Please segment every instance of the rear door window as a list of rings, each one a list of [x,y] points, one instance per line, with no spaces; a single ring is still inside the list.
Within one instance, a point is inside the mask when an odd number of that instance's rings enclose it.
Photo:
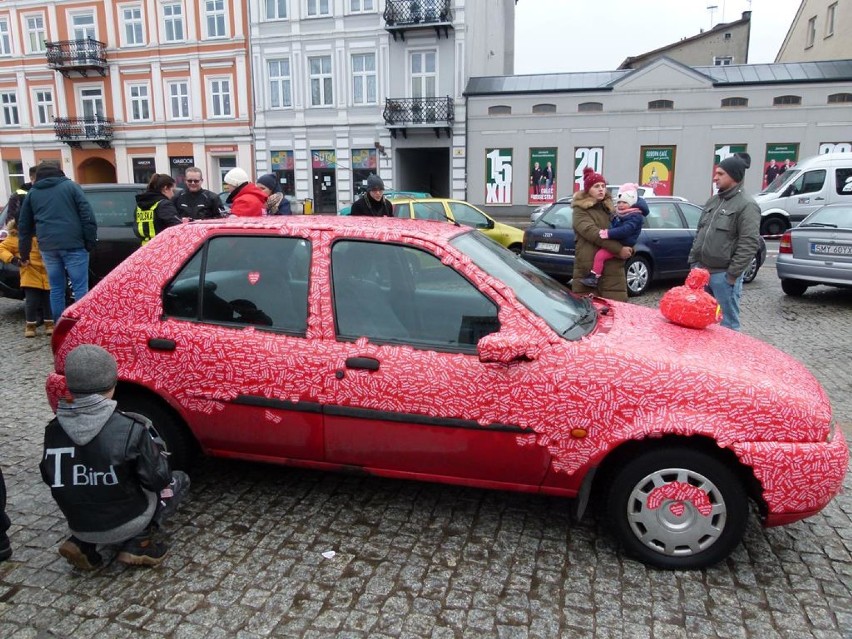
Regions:
[[[490,225],[487,217],[476,209],[469,205],[458,202],[450,202],[449,206],[455,220],[461,224],[470,227],[480,229],[489,228]]]
[[[838,195],[840,195],[852,197],[852,168],[838,168],[835,173],[836,183],[836,191]]]
[[[132,227],[136,205],[135,196],[139,191],[133,189],[121,190],[110,189],[101,191],[83,191],[92,208],[99,227]]]
[[[446,219],[446,215],[443,204],[442,202],[416,202],[412,204],[415,219],[423,219],[445,221]]]

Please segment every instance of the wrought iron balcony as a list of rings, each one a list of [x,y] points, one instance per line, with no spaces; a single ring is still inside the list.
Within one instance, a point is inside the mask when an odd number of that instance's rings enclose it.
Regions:
[[[442,129],[446,129],[449,136],[454,120],[454,103],[452,97],[393,98],[387,98],[383,116],[387,126],[395,137],[395,130],[401,130],[405,137],[407,128],[434,128],[438,136]]]
[[[439,38],[442,34],[447,38],[449,29],[453,28],[453,17],[450,0],[387,0],[384,13],[385,27],[393,36],[395,41],[398,33],[403,41],[405,37],[405,31],[423,28],[434,28]]]
[[[103,148],[110,148],[113,137],[113,119],[97,116],[78,118],[54,118],[54,124],[55,132],[57,139],[66,142],[69,146],[79,148],[84,141],[93,142]]]
[[[48,66],[67,77],[74,70],[86,78],[89,71],[93,71],[105,77],[107,67],[106,54],[106,44],[88,37],[88,39],[53,42],[46,43]]]

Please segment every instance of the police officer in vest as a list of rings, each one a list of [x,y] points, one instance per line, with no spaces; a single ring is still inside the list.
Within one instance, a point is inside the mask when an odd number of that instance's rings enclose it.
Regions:
[[[180,225],[182,221],[171,199],[174,195],[175,181],[171,176],[164,174],[154,174],[149,182],[147,190],[136,195],[135,232],[144,245],[152,239],[155,234],[170,226]]]
[[[175,196],[172,200],[178,212],[179,217],[193,219],[205,219],[226,217],[227,213],[218,195],[202,187],[203,180],[202,171],[196,167],[191,167],[185,170],[185,178],[186,188],[179,194]]]

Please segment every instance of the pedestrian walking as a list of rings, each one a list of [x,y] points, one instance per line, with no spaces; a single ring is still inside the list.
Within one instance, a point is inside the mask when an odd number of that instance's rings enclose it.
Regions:
[[[17,226],[18,219],[16,214],[12,214],[6,226],[7,235],[0,243],[0,261],[4,263],[18,266],[20,285],[24,293],[25,330],[24,334],[25,338],[35,338],[38,324],[42,323],[46,335],[52,335],[54,326],[51,308],[50,291],[48,275],[39,251],[37,237],[32,239],[30,258],[27,264],[23,264],[20,257],[19,244],[19,237]]]
[[[97,241],[97,225],[92,208],[81,188],[66,176],[60,168],[50,163],[41,163],[37,169],[35,182],[22,203],[18,224],[20,258],[22,266],[29,265],[34,235],[38,237],[39,250],[48,275],[52,317],[59,318],[66,309],[66,280],[70,280],[74,299],[79,301],[88,291],[89,252],[94,249]]]
[[[752,158],[746,153],[737,153],[720,162],[714,171],[713,181],[719,191],[705,203],[697,228],[697,232],[689,256],[689,262],[692,268],[706,268],[710,273],[709,289],[723,311],[721,325],[734,330],[740,330],[739,312],[744,273],[757,251],[759,243],[760,209],[755,200],[744,191],[742,183]]]

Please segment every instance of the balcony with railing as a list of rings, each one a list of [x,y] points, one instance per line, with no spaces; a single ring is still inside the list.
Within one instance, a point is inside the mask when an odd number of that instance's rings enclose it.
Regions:
[[[71,72],[76,72],[86,78],[91,71],[105,77],[107,67],[106,52],[106,47],[104,43],[90,38],[86,39],[52,42],[45,43],[48,66],[68,77]]]
[[[54,128],[57,139],[67,143],[70,147],[80,148],[83,142],[92,142],[103,148],[110,148],[113,137],[113,119],[98,116],[90,116],[79,118],[54,118]]]
[[[383,115],[386,124],[394,138],[398,130],[407,138],[407,128],[432,128],[439,138],[442,130],[446,131],[449,138],[454,120],[454,103],[452,97],[387,98]]]
[[[453,28],[453,16],[451,8],[451,0],[387,0],[384,13],[385,29],[390,32],[395,41],[399,37],[404,41],[406,31],[420,29],[434,29],[439,38],[443,35],[448,38],[449,30]]]

